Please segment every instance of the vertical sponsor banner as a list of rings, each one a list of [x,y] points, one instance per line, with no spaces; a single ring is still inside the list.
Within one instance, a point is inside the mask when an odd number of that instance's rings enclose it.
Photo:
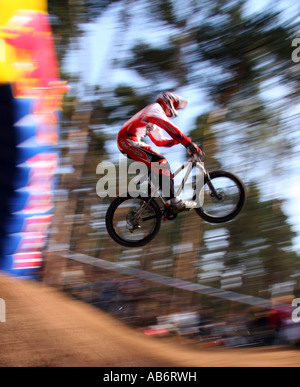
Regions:
[[[1,220],[0,237],[0,269],[18,275],[34,275],[43,264],[43,254],[53,215],[55,175],[58,164],[59,117],[63,95],[66,91],[66,84],[58,78],[58,67],[50,24],[45,1],[33,0],[26,1],[14,0],[7,2],[0,0],[2,16],[0,28],[0,51],[2,48],[2,72],[0,76],[0,136],[0,148],[0,216]]]

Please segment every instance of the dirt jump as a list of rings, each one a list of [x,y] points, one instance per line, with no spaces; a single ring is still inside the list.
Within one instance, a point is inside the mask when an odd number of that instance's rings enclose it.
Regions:
[[[240,367],[244,366],[251,367],[300,367],[300,352],[295,348],[283,348],[279,347],[267,348],[222,349],[218,348],[210,349],[193,348],[182,344],[172,343],[146,336],[132,329],[92,306],[73,299],[56,289],[47,286],[42,283],[26,280],[14,279],[0,274],[0,297],[5,303],[5,319],[0,320],[0,367],[7,367]]]

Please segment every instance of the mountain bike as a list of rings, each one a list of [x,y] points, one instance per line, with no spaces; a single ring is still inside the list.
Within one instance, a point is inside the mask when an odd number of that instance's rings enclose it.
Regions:
[[[161,187],[155,187],[149,175],[141,177],[137,184],[147,180],[148,188],[148,195],[141,195],[139,191],[127,193],[119,196],[113,200],[108,208],[106,215],[106,227],[109,234],[114,241],[123,246],[130,247],[138,247],[146,245],[156,236],[160,229],[162,221],[174,220],[181,211],[168,200],[163,197]],[[197,208],[193,209],[203,220],[212,223],[221,223],[230,221],[236,217],[242,209],[246,199],[246,189],[244,184],[238,176],[230,172],[219,170],[215,170],[210,172],[205,168],[203,154],[199,154],[195,153],[190,155],[189,159],[178,168],[173,174],[175,178],[182,170],[187,169],[175,195],[179,196],[194,168],[197,168],[198,175],[203,177],[194,182],[192,192],[193,200],[197,200]]]

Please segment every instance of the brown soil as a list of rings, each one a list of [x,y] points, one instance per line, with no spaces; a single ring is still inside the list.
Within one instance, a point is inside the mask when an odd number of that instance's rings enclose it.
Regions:
[[[0,297],[6,302],[6,322],[0,322],[0,367],[30,367],[34,366],[47,367],[81,367],[85,366],[94,367],[173,367],[197,367],[270,366],[277,367],[300,366],[300,351],[292,348],[234,349],[207,349],[192,348],[180,344],[161,341],[157,339],[149,338],[115,320],[110,316],[89,305],[72,299],[55,289],[46,286],[40,283],[16,279],[12,279],[2,275],[0,279]]]

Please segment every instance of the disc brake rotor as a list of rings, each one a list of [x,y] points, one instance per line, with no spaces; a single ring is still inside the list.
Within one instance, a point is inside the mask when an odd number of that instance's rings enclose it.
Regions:
[[[141,228],[138,217],[136,217],[136,213],[133,211],[127,215],[126,220],[127,224],[127,228],[130,232],[134,232],[136,229]]]

